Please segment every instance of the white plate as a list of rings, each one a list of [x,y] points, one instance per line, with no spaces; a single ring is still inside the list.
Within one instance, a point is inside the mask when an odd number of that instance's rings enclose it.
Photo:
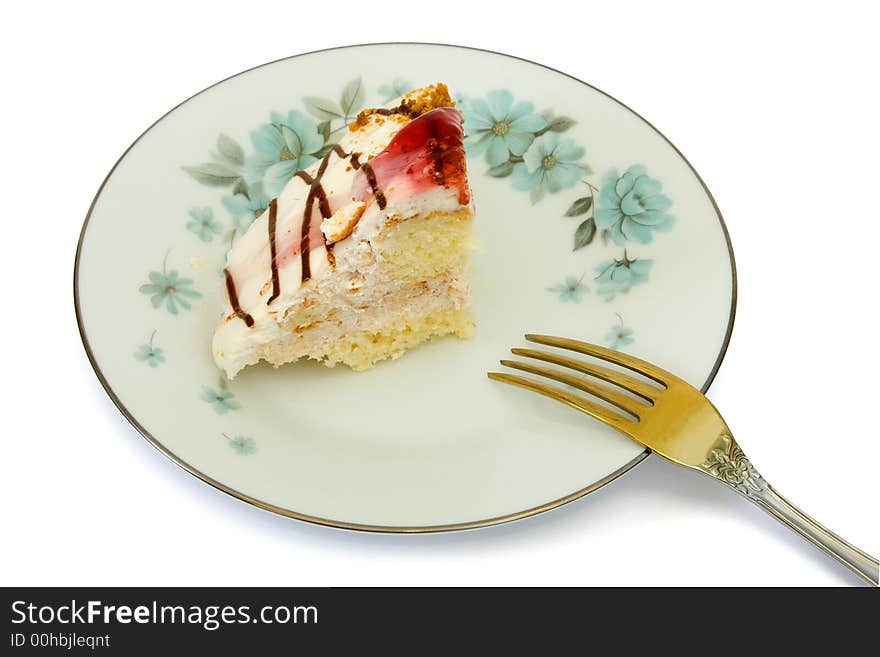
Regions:
[[[637,464],[647,454],[640,446],[562,405],[487,380],[486,375],[528,331],[556,334],[613,346],[658,363],[705,390],[717,370],[729,339],[735,304],[735,270],[725,227],[708,190],[683,156],[651,125],[608,95],[560,72],[509,56],[469,48],[423,44],[379,44],[320,51],[274,62],[236,75],[193,96],[157,121],[129,148],[105,180],[85,221],[77,254],[75,291],[78,320],[87,352],[104,388],[135,427],[175,462],[212,485],[252,504],[292,517],[347,528],[392,531],[426,531],[478,526],[527,516],[577,498]],[[243,228],[276,183],[294,170],[284,163],[263,171],[271,161],[298,155],[303,166],[321,152],[304,133],[335,136],[361,105],[378,106],[396,91],[437,81],[447,82],[466,114],[470,177],[477,206],[476,233],[482,245],[473,276],[476,338],[437,340],[364,373],[310,363],[249,368],[227,385],[211,360],[210,338],[224,292],[220,273],[231,231]],[[280,124],[288,125],[316,154],[285,151]],[[246,186],[236,181],[243,172],[259,182]]]

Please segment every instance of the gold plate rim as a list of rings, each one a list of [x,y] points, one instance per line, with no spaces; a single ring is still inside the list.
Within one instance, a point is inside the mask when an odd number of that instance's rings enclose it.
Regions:
[[[659,135],[682,159],[697,179],[710,201],[723,232],[731,266],[731,301],[727,328],[719,354],[701,390],[704,394],[714,381],[729,346],[735,321],[738,292],[737,272],[734,253],[728,229],[717,203],[701,176],[680,150],[654,125],[617,98],[576,77],[554,68],[525,58],[478,47],[443,43],[421,42],[371,42],[320,49],[281,58],[246,69],[212,84],[188,97],[163,114],[140,134],[119,157],[103,180],[90,205],[81,229],[76,250],[73,275],[74,305],[78,328],[88,359],[103,388],[119,411],[147,441],[182,469],[218,490],[234,498],[269,512],[317,525],[341,529],[375,533],[404,534],[451,532],[501,524],[533,516],[562,506],[580,498],[608,484],[641,463],[651,453],[647,448],[636,457],[613,472],[585,487],[555,500],[521,511],[479,520],[449,524],[417,526],[392,526],[352,523],[307,515],[264,502],[227,486],[202,472],[167,449],[158,439],[145,429],[121,401],[107,381],[93,353],[83,324],[78,285],[81,253],[90,218],[99,197],[117,167],[140,140],[167,116],[189,101],[216,86],[241,75],[282,61],[330,51],[379,46],[430,46],[469,50],[493,54],[528,63],[564,76],[588,87],[612,100],[641,120]]]

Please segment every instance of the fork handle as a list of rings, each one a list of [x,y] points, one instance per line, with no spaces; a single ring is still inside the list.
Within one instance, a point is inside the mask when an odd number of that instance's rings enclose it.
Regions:
[[[868,582],[876,586],[880,577],[880,566],[877,559],[855,547],[811,518],[773,489],[754,467],[732,436],[726,431],[715,442],[705,461],[697,469],[726,484],[798,533]]]
[[[764,481],[759,490],[745,496],[770,514],[778,519],[871,584],[878,586],[880,564],[875,558],[852,545],[804,513]]]

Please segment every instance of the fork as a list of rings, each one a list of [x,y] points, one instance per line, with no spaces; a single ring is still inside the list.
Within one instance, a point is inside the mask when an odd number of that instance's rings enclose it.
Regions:
[[[504,366],[557,381],[589,394],[615,408],[607,407],[578,394],[529,378],[507,373],[489,372],[489,378],[533,391],[568,405],[616,429],[668,460],[711,477],[725,484],[788,526],[871,584],[878,585],[878,560],[847,542],[805,514],[773,489],[757,471],[743,452],[717,409],[701,392],[680,378],[648,362],[611,349],[571,339],[527,333],[526,341],[580,353],[631,370],[658,385],[653,385],[623,372],[558,353],[526,348],[511,349],[514,355],[544,362],[578,372],[573,374],[561,369],[515,360],[500,360]]]

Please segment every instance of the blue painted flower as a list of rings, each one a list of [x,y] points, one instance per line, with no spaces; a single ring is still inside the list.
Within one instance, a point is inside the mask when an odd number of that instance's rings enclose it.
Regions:
[[[585,150],[570,139],[562,139],[556,132],[548,132],[536,139],[523,156],[524,163],[517,165],[513,173],[513,186],[520,190],[533,191],[545,188],[552,193],[573,186],[584,172],[582,165],[577,162],[584,156]]]
[[[153,340],[157,331],[153,331],[147,344],[142,345],[134,354],[134,358],[141,362],[146,362],[152,368],[156,368],[160,364],[166,360],[162,348],[153,345]]]
[[[570,302],[579,303],[582,296],[589,289],[582,284],[583,276],[580,279],[572,277],[566,277],[565,281],[546,289],[551,292],[558,293],[560,301],[564,302]]]
[[[390,84],[381,85],[377,91],[381,94],[384,104],[403,95],[413,88],[409,82],[396,76]]]
[[[508,161],[510,155],[522,156],[535,139],[535,133],[547,127],[547,122],[545,118],[533,112],[533,105],[529,102],[514,103],[511,93],[506,90],[498,90],[487,93],[487,100],[479,99],[465,99],[462,107],[467,135],[465,143],[470,155],[478,155],[485,152],[487,162],[494,167]]]
[[[605,337],[606,343],[610,349],[617,350],[634,342],[633,336],[634,332],[631,328],[625,326],[621,315],[617,314],[618,320],[618,324],[612,326],[609,332]]]
[[[271,123],[262,125],[251,133],[251,140],[257,152],[246,160],[245,177],[249,184],[261,183],[267,195],[276,196],[297,171],[304,169],[317,160],[315,154],[324,146],[324,138],[317,130],[316,124],[298,111],[290,110],[286,116],[272,112]]]
[[[141,293],[151,296],[150,301],[154,308],[159,308],[164,300],[167,311],[174,315],[179,314],[178,306],[188,310],[192,307],[188,299],[200,298],[201,294],[192,288],[193,278],[181,278],[176,270],[167,271],[167,254],[161,272],[153,271],[149,273],[150,284],[141,285],[139,289]]]
[[[227,390],[217,390],[208,386],[204,386],[201,398],[204,401],[212,405],[215,411],[219,414],[224,414],[232,410],[240,409],[240,403],[234,400],[235,395],[231,392]]]
[[[597,283],[597,293],[608,301],[612,300],[616,295],[629,292],[632,287],[648,280],[653,261],[640,259],[629,259],[625,251],[623,258],[604,262],[595,268],[597,275],[595,279]]]
[[[257,451],[256,443],[252,438],[240,435],[230,436],[224,433],[222,437],[226,438],[231,449],[241,455],[247,455],[252,454]]]
[[[191,208],[188,212],[191,219],[186,225],[187,229],[197,235],[202,241],[207,242],[212,241],[214,235],[219,235],[222,231],[222,227],[213,217],[213,210],[209,207],[202,207],[200,208]]]
[[[259,217],[268,207],[269,201],[262,193],[251,188],[248,195],[240,193],[225,196],[221,199],[223,204],[233,217],[233,225],[239,233],[243,233],[248,229],[255,219]]]
[[[145,362],[152,368],[156,368],[160,363],[165,362],[166,359],[163,353],[163,349],[159,347],[152,347],[145,344],[140,347],[134,354],[135,359],[141,362]]]
[[[609,171],[603,180],[594,215],[596,227],[607,232],[616,244],[623,245],[628,239],[642,244],[652,241],[653,231],[666,231],[672,226],[673,218],[665,212],[672,206],[671,200],[661,192],[662,186],[660,182],[648,176],[643,165],[633,165],[620,177],[617,170]]]

